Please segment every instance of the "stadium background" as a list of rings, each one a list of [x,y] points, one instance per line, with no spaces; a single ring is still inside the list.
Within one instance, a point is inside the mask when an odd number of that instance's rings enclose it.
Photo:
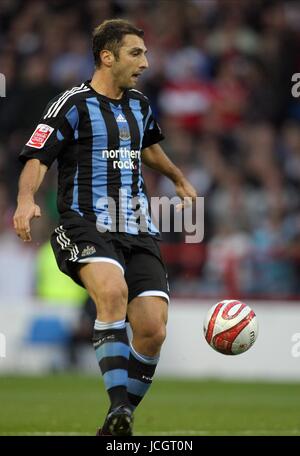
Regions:
[[[49,99],[58,93],[91,77],[94,66],[90,49],[92,29],[104,19],[123,16],[144,29],[150,67],[140,82],[139,89],[147,94],[166,137],[163,147],[205,199],[205,238],[201,244],[184,244],[184,234],[165,234],[162,250],[168,266],[173,305],[170,309],[169,340],[162,354],[159,378],[137,416],[137,433],[194,434],[300,434],[299,395],[300,272],[300,102],[291,95],[292,75],[300,72],[300,6],[296,1],[230,0],[102,0],[70,1],[0,0],[0,72],[6,77],[6,97],[0,99],[0,341],[0,394],[3,413],[0,419],[0,434],[91,433],[105,410],[91,347],[79,348],[75,364],[76,340],[88,332],[88,315],[80,313],[86,296],[55,270],[48,244],[49,233],[58,221],[55,205],[56,171],[51,168],[37,198],[44,217],[33,224],[33,243],[22,244],[11,229],[20,168],[17,157]],[[261,327],[259,339],[249,353],[233,359],[213,353],[202,337],[202,318],[209,306],[223,298],[243,299],[255,308]],[[149,192],[153,196],[173,196],[174,190],[168,179],[144,169]],[[76,417],[76,409],[84,403],[83,419]],[[202,380],[203,376],[222,378],[223,382]],[[36,412],[29,418],[26,412],[29,402]],[[239,382],[242,377],[265,382]],[[217,404],[219,408],[217,420],[211,415]],[[24,373],[44,375],[23,378]],[[179,405],[182,412],[181,418],[176,411]],[[62,397],[67,405],[61,410]]]

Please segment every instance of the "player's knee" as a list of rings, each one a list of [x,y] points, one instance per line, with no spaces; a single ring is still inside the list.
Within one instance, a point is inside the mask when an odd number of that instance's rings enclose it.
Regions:
[[[128,293],[127,288],[126,286],[110,284],[106,284],[101,291],[102,300],[106,303],[113,303],[116,305],[122,306],[126,306],[127,305]]]
[[[126,314],[126,310],[128,297],[128,291],[126,285],[119,285],[117,286],[109,283],[104,285],[97,291],[94,299],[96,304],[97,309],[97,313],[105,314],[106,318],[114,319],[114,315],[121,315]]]
[[[152,350],[157,351],[158,351],[163,344],[166,337],[166,327],[164,323],[156,323],[158,324],[153,324],[148,326],[143,332],[142,337],[144,340],[145,345],[148,345]]]
[[[154,344],[159,348],[162,346],[166,338],[166,329],[165,325],[161,325],[161,326],[158,331],[157,331],[153,337]]]

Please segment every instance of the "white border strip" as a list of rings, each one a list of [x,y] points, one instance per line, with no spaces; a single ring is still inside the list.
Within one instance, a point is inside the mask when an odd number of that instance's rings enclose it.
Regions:
[[[72,89],[67,91],[63,93],[63,95],[50,106],[44,118],[45,119],[53,117],[56,117],[61,108],[70,97],[78,93],[80,93],[85,92],[90,90],[90,88],[84,85],[84,83],[80,85],[82,86],[72,88]]]
[[[50,117],[56,117],[59,112],[68,99],[72,96],[76,94],[77,94],[89,91],[91,89],[87,88],[84,88],[86,89],[83,89],[68,95],[60,104],[53,113]]]
[[[78,258],[78,255],[79,251],[76,244],[72,244],[70,239],[66,236],[66,232],[63,227],[63,225],[61,225],[54,230],[56,234],[59,234],[56,238],[57,242],[61,245],[62,250],[66,250],[70,251],[71,255],[70,259],[68,260],[71,261],[76,262]]]
[[[66,97],[70,94],[72,94],[84,88],[85,86],[83,82],[80,86],[76,86],[69,90],[67,90],[50,106],[44,118],[51,117],[53,112]]]
[[[147,355],[143,355],[137,352],[133,346],[131,341],[130,343],[130,348],[134,357],[138,358],[137,359],[145,364],[152,365],[157,364],[159,361],[160,356],[159,355],[151,357]]]
[[[136,296],[138,297],[147,296],[157,296],[164,297],[167,301],[169,304],[170,299],[168,295],[164,292],[159,290],[148,290],[150,291],[145,291]]]
[[[121,264],[117,261],[113,259],[106,257],[92,257],[90,258],[86,258],[78,260],[79,263],[90,263],[101,262],[105,262],[113,264],[119,267],[122,271],[122,272],[124,276],[124,269]]]

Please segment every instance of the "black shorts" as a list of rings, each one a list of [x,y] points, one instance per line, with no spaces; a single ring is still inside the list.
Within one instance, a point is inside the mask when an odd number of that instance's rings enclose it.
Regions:
[[[94,262],[108,262],[116,265],[122,270],[128,287],[128,302],[138,296],[162,296],[169,302],[169,288],[166,268],[161,257],[158,241],[152,235],[132,235],[124,233],[100,233],[94,224],[80,217],[74,217],[74,219],[64,222],[54,230],[51,239],[52,246],[59,269],[73,279],[79,285],[83,286],[78,274],[78,268],[80,264]]]

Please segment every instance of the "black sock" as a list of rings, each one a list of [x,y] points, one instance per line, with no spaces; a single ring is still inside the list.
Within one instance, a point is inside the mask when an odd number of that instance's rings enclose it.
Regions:
[[[94,333],[93,342],[100,369],[102,373],[105,386],[110,398],[111,405],[110,408],[113,408],[119,405],[124,404],[128,405],[129,401],[127,392],[128,376],[128,360],[130,351],[126,329],[125,321],[109,323],[100,322],[96,319]]]
[[[135,408],[141,401],[150,387],[152,382],[155,371],[159,358],[159,356],[155,357],[151,357],[139,354],[131,345],[128,367],[128,397],[133,408]]]

